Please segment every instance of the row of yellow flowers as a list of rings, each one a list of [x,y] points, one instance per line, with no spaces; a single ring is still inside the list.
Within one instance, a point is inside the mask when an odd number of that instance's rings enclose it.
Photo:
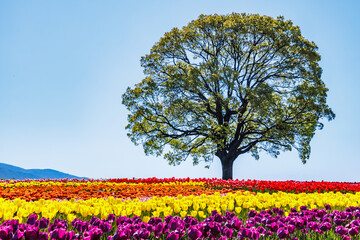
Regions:
[[[216,210],[220,213],[227,211],[232,211],[239,215],[247,213],[249,209],[262,210],[270,209],[276,207],[285,209],[285,214],[288,214],[291,208],[295,208],[299,210],[301,206],[306,206],[311,209],[316,208],[323,208],[326,203],[334,209],[344,210],[348,206],[359,206],[360,200],[360,193],[349,193],[345,194],[332,192],[324,193],[297,194],[280,192],[271,194],[267,193],[257,193],[256,195],[250,192],[236,192],[235,194],[229,193],[222,195],[219,192],[212,195],[203,194],[199,196],[192,195],[188,196],[179,195],[175,197],[164,196],[166,197],[139,198],[124,200],[119,198],[109,197],[106,199],[98,198],[94,198],[86,200],[75,200],[75,199],[59,201],[41,199],[37,201],[26,201],[21,199],[7,200],[0,198],[0,217],[4,220],[17,219],[21,222],[25,221],[28,216],[34,213],[50,219],[61,216],[71,222],[75,217],[88,218],[92,216],[98,216],[104,219],[110,214],[114,214],[117,216],[141,216],[145,222],[151,217],[163,217],[169,215],[178,215],[182,217],[190,215],[201,220],[209,216],[212,210]]]

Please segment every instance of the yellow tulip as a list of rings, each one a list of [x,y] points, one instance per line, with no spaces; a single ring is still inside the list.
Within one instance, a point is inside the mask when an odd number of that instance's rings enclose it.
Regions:
[[[160,215],[161,214],[157,211],[153,211],[152,214],[153,217],[159,217]]]
[[[240,207],[235,207],[235,212],[239,214],[241,212],[242,208]]]
[[[206,218],[206,216],[204,212],[202,211],[198,211],[198,216],[201,218]]]
[[[194,210],[195,211],[191,211],[190,215],[195,218],[197,216],[198,212]]]
[[[68,214],[67,216],[67,220],[69,223],[73,221],[76,217],[74,214]]]
[[[187,215],[187,211],[181,211],[180,214],[181,217],[183,218]]]
[[[150,219],[150,217],[148,216],[143,216],[142,219],[142,221],[147,223]]]

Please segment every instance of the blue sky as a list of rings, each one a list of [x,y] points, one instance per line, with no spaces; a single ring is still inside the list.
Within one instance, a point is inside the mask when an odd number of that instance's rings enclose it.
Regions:
[[[182,27],[202,14],[255,13],[275,17],[282,15],[300,27],[303,36],[317,44],[322,58],[320,65],[323,69],[322,79],[328,88],[328,104],[336,114],[335,120],[328,122],[324,119],[325,129],[316,132],[311,144],[312,152],[307,164],[302,164],[296,151],[282,153],[277,159],[263,154],[257,162],[248,155],[241,155],[234,164],[234,177],[239,179],[359,181],[360,116],[359,45],[360,5],[358,1],[251,1],[220,1],[109,1],[45,1],[6,1],[0,1],[0,162],[26,168],[51,168],[79,176],[94,178],[149,177],[221,177],[221,166],[219,160],[215,158],[209,169],[204,169],[205,163],[193,167],[190,159],[179,166],[169,166],[162,157],[145,156],[141,146],[134,146],[126,135],[127,111],[121,103],[121,96],[128,86],[132,87],[144,77],[139,61],[163,35],[174,27]]]

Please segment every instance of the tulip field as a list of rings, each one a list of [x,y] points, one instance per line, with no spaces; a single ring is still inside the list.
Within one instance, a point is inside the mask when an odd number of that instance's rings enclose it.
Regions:
[[[163,178],[148,178],[144,179],[117,179],[83,180],[69,179],[53,180],[49,179],[37,180],[0,180],[0,240],[36,239],[67,240],[75,239],[92,240],[104,239],[109,240],[148,239],[181,240],[214,239],[288,239],[292,240],[313,239],[359,239],[360,215],[360,183],[330,182],[268,181],[246,180],[227,180],[203,178],[192,179],[188,178]]]

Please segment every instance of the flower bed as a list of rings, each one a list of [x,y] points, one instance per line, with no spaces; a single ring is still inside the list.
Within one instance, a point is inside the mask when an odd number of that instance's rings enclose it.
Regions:
[[[71,180],[11,181],[7,180],[0,182],[0,239],[85,239],[89,240],[102,239],[116,240],[121,239],[291,239],[358,239],[360,222],[360,193],[357,189],[358,183],[334,183],[314,182],[311,192],[308,187],[310,182],[295,182],[293,188],[286,191],[276,191],[280,182],[234,180],[226,181],[218,179],[162,179],[152,178],[146,179]],[[255,186],[266,186],[264,191],[257,191]]]
[[[16,219],[4,221],[0,227],[0,238],[4,240],[17,239],[39,239],[44,240],[49,239],[79,239],[90,240],[107,239],[111,240],[124,239],[165,239],[169,240],[186,239],[196,240],[201,239],[293,239],[351,239],[358,236],[360,223],[360,207],[347,208],[346,211],[330,211],[330,206],[325,209],[318,209],[308,210],[304,206],[299,213],[294,209],[286,218],[282,209],[275,208],[271,210],[257,212],[253,210],[249,211],[247,220],[242,220],[231,212],[226,212],[225,216],[221,215],[214,210],[209,217],[201,221],[188,215],[183,218],[170,215],[164,218],[152,217],[145,223],[138,215],[131,218],[124,216],[117,217],[111,213],[106,219],[102,220],[94,216],[89,220],[83,220],[76,218],[70,222],[56,218],[50,223],[49,219],[45,218],[38,219],[36,213],[29,216],[26,223],[21,223]]]

